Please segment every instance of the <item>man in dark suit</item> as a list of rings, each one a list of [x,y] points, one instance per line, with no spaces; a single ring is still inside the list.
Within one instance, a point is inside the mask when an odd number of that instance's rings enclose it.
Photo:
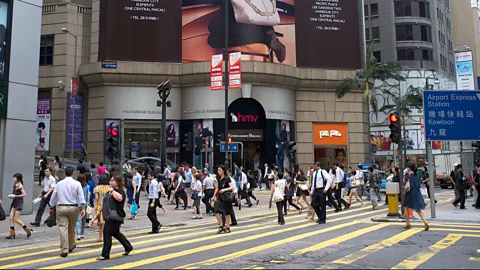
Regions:
[[[465,209],[465,183],[462,164],[458,164],[456,170],[454,174],[455,185],[455,189],[458,190],[459,194],[459,198],[456,199],[453,203],[453,204],[456,208],[459,202],[460,204],[460,209],[464,210]]]

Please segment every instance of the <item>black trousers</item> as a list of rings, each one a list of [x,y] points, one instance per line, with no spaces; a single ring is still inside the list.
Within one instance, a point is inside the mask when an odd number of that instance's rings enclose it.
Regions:
[[[172,184],[171,186],[170,184],[169,188],[165,189],[167,190],[167,196],[168,200],[170,200],[172,193],[172,191],[173,193],[175,189]]]
[[[458,190],[460,196],[459,197],[459,198],[454,201],[453,204],[458,205],[456,204],[460,203],[460,207],[461,209],[465,208],[465,190]]]
[[[234,212],[233,210],[231,216],[230,214],[231,224],[237,224],[237,222],[236,217]],[[226,226],[226,222],[225,215],[222,214],[222,222],[223,226]]]
[[[214,190],[212,189],[208,189],[206,190],[205,191],[205,195],[202,199],[203,202],[206,206],[206,212],[207,214],[213,212],[213,208],[211,206],[210,201],[214,194]]]
[[[39,173],[39,185],[42,185],[42,180],[44,179],[45,175],[44,171],[42,169]]]
[[[341,196],[341,190],[343,189],[339,188],[334,190],[335,193],[335,197],[338,202],[339,205],[337,205],[341,208],[342,203],[345,207],[345,209],[348,205],[348,202],[344,200]]]
[[[300,207],[293,203],[293,197],[285,197],[284,204],[284,212],[287,213],[287,207],[288,203],[289,205],[294,207],[295,209],[300,210]]]
[[[176,205],[176,207],[179,207],[179,198],[181,197],[184,203],[184,208],[187,208],[187,203],[188,203],[186,191],[181,191],[183,192],[179,192],[175,193]]]
[[[326,221],[326,196],[323,192],[323,189],[316,189],[312,195],[312,206],[320,222],[321,221]]]
[[[147,213],[147,215],[152,224],[152,232],[157,231],[160,224],[160,223],[158,220],[156,212],[156,208],[158,207],[159,203],[159,199],[150,199],[149,202]],[[150,207],[153,202],[154,206],[155,207]]]
[[[335,210],[340,211],[342,210],[338,205],[332,194],[332,192],[333,191],[329,190],[326,195],[326,198],[327,196],[329,202],[332,204],[335,209]]]
[[[44,213],[45,209],[49,202],[51,197],[51,193],[47,198],[48,199],[44,199],[44,194],[45,196],[46,192],[42,191],[41,195],[42,197],[39,207],[36,214],[35,223],[39,224],[41,223],[41,219]]]
[[[278,215],[278,222],[282,224],[286,223],[285,222],[284,218],[283,209],[286,204],[285,202],[286,202],[284,199],[283,201],[277,202],[276,203]]]
[[[112,237],[116,238],[122,245],[124,248],[126,252],[131,251],[133,248],[131,244],[128,240],[120,231],[120,227],[122,223],[122,222],[111,220],[109,220],[105,221],[103,236],[103,241],[104,243],[101,256],[105,258],[109,258],[112,245]]]
[[[479,194],[479,196],[477,196],[477,200],[475,204],[476,209],[477,208],[480,208],[480,185],[477,185],[476,187],[477,191]]]

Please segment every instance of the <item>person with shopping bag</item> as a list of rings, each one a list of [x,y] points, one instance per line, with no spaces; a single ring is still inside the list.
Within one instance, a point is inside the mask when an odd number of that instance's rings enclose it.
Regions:
[[[285,193],[286,181],[283,177],[283,173],[279,171],[278,175],[278,179],[274,182],[270,197],[270,201],[275,203],[277,208],[278,216],[278,224],[281,225],[285,225],[285,222],[283,210],[285,198]]]

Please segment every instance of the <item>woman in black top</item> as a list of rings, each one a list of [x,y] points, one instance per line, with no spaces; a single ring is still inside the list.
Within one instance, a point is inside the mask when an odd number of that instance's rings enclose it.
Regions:
[[[96,258],[99,260],[106,260],[110,259],[110,253],[112,245],[112,236],[116,238],[124,247],[125,251],[122,255],[127,257],[133,249],[133,247],[127,239],[120,231],[120,227],[123,221],[118,221],[109,219],[105,221],[103,239],[104,244],[101,256]],[[120,175],[116,175],[110,179],[110,185],[111,187],[110,194],[113,198],[115,203],[115,209],[119,216],[124,218],[126,215],[124,211],[124,206],[126,195],[123,189],[123,177]]]
[[[167,143],[166,146],[169,147],[173,147],[175,146],[175,142],[176,136],[175,128],[174,124],[170,124],[166,132],[167,139]]]
[[[307,205],[307,209],[310,205],[306,197],[309,196],[309,192],[310,188],[308,184],[307,178],[305,176],[303,170],[298,170],[296,176],[295,174],[294,184],[297,188],[296,195],[297,195],[296,199],[296,203],[298,206],[298,203],[302,209],[304,207],[303,206],[300,201],[302,198]]]
[[[218,198],[215,207],[215,211],[218,224],[221,224],[217,233],[218,234],[222,232],[230,233],[230,227],[231,221],[230,216],[233,212],[232,199],[232,192],[235,184],[231,181],[230,177],[226,175],[226,170],[220,166],[217,170],[217,175],[218,183],[215,188],[214,198]],[[225,216],[225,224],[223,224],[221,215]],[[229,194],[230,196],[225,195],[221,195],[225,193]]]

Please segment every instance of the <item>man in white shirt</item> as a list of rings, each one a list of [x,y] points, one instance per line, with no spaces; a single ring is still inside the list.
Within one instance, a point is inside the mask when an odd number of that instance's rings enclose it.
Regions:
[[[341,210],[342,203],[344,206],[347,210],[350,206],[350,204],[343,199],[342,195],[342,191],[345,187],[345,182],[343,181],[344,175],[344,173],[340,166],[338,162],[333,163],[333,168],[335,171],[335,175],[334,180],[335,178],[334,186],[335,198],[340,209]]]
[[[254,204],[252,204],[249,196],[248,195],[248,179],[246,174],[242,170],[241,175],[241,182],[240,189],[241,187],[241,192],[239,196],[240,200],[245,199],[246,199],[248,207],[250,207]]]
[[[267,163],[265,163],[264,166],[264,172],[263,179],[266,185],[266,189],[269,190],[270,190],[270,188],[268,178],[271,173],[271,169],[269,168]],[[259,185],[260,186],[260,190],[262,190],[261,186],[261,182]]]
[[[81,206],[80,216],[82,219],[85,215],[85,201],[82,187],[80,183],[74,179],[72,177],[74,171],[74,167],[66,167],[65,172],[66,178],[58,183],[54,190],[50,200],[50,206],[56,206],[57,214],[57,223],[60,230],[60,239],[61,257],[66,257],[76,248],[75,239],[75,228],[79,213],[79,207]]]
[[[358,168],[355,175],[356,179],[360,181],[360,185],[361,186],[357,187],[357,193],[360,198],[362,198],[362,194],[363,196],[365,182],[364,181],[364,173],[362,172],[362,168],[361,164],[358,164]]]
[[[328,191],[331,185],[331,179],[327,171],[321,169],[320,163],[315,163],[315,170],[313,174],[310,195],[312,199],[312,205],[318,218],[317,224],[325,224],[326,220],[326,199]]]
[[[52,176],[49,168],[48,168],[43,172],[45,172],[45,176],[43,180],[43,188],[41,194],[37,197],[41,198],[40,204],[36,215],[35,222],[34,222],[29,223],[33,226],[39,227],[41,223],[41,219],[44,213],[45,209],[49,202],[54,189],[56,185],[56,179]]]

